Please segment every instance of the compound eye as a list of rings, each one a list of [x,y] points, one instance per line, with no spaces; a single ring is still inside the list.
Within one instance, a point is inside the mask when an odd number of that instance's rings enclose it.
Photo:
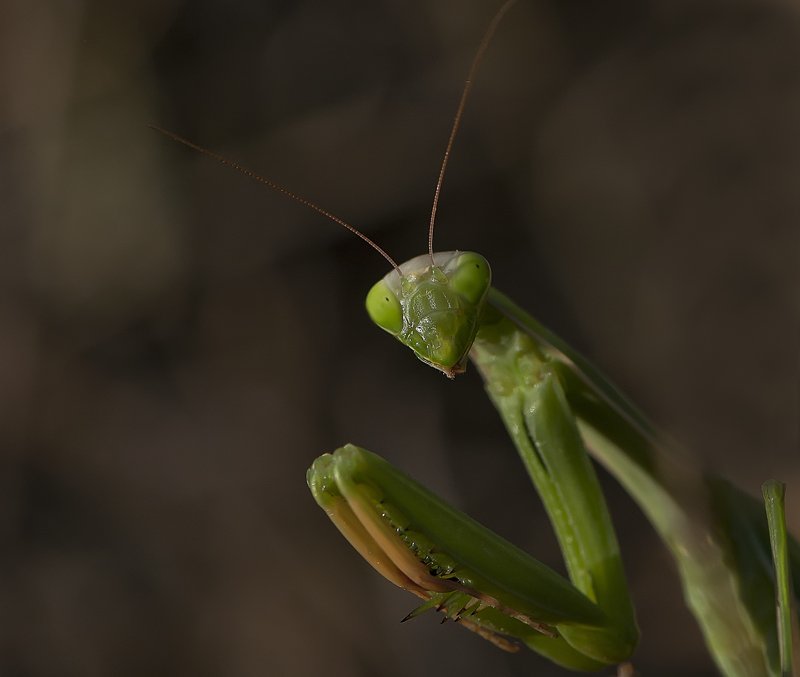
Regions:
[[[365,304],[368,314],[374,323],[391,334],[396,335],[401,332],[403,325],[403,316],[401,304],[394,293],[382,279],[372,287],[367,296]]]
[[[466,252],[459,256],[452,270],[448,275],[451,288],[470,302],[476,304],[483,299],[491,283],[491,270],[487,260],[479,254]]]

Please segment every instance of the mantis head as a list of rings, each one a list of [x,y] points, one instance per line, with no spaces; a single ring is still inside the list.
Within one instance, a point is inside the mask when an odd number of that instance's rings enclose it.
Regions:
[[[241,173],[338,224],[363,240],[387,261],[394,269],[370,289],[366,301],[366,307],[373,321],[414,351],[418,358],[452,378],[465,371],[467,356],[477,333],[479,321],[491,280],[491,270],[485,258],[475,253],[454,251],[435,254],[433,248],[433,235],[440,194],[449,158],[478,65],[502,17],[516,0],[506,0],[492,20],[475,54],[453,122],[436,185],[429,223],[428,252],[400,265],[383,249],[359,229],[308,199],[269,179],[259,175],[236,162],[155,125],[150,126],[176,141],[197,151]]]
[[[478,253],[451,251],[428,255],[422,255],[408,261],[389,273],[372,287],[366,298],[366,308],[372,320],[380,327],[394,336],[402,343],[412,349],[418,358],[451,378],[465,371],[468,354],[476,335],[480,317],[491,282],[491,271],[487,260]]]

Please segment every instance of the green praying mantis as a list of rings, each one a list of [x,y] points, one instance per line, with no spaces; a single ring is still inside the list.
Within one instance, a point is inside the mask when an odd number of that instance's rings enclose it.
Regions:
[[[407,619],[433,609],[507,651],[526,646],[570,670],[592,671],[631,660],[639,635],[614,528],[590,456],[606,468],[636,501],[673,556],[690,607],[720,672],[732,676],[793,674],[798,646],[793,578],[800,581],[800,546],[785,533],[782,485],[766,483],[763,503],[683,460],[640,411],[586,359],[492,286],[489,261],[473,252],[433,252],[433,231],[439,196],[447,164],[477,67],[499,22],[516,0],[508,0],[495,15],[476,53],[459,104],[437,182],[430,221],[427,253],[400,265],[360,231],[315,204],[229,160],[163,129],[158,130],[322,214],[362,238],[391,264],[391,271],[368,292],[366,306],[372,321],[410,348],[419,359],[453,379],[471,362],[479,372],[547,512],[562,551],[568,575],[567,579],[451,506],[375,454],[350,444],[315,460],[306,477],[313,496],[350,543],[385,578],[423,600]]]

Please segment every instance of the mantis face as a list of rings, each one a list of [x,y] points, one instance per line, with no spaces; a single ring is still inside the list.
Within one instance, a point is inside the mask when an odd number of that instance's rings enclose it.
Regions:
[[[450,378],[465,371],[467,356],[477,333],[478,323],[491,281],[491,269],[485,258],[476,253],[452,251],[433,254],[433,263],[429,255],[421,255],[399,266],[401,276],[395,269],[373,286],[367,296],[366,307],[371,319],[380,327],[394,336],[402,343],[412,349],[419,359],[442,372]]]

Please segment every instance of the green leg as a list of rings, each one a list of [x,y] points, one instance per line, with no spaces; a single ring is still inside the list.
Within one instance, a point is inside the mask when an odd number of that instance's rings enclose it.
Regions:
[[[601,627],[559,627],[559,632],[571,645],[592,658],[609,663],[619,662],[629,657],[635,647],[638,635],[613,526],[593,468],[589,460],[556,372],[531,339],[517,331],[509,321],[497,315],[487,313],[470,354],[485,379],[488,393],[501,415],[551,519],[573,584],[599,605],[609,621]]]
[[[552,358],[581,434],[593,456],[619,481],[639,505],[674,556],[687,603],[697,619],[708,646],[722,673],[730,677],[754,677],[778,674],[779,664],[769,540],[762,504],[718,477],[709,476],[689,460],[671,451],[638,410],[585,359],[494,288],[488,298],[495,312],[513,320],[513,325],[533,340],[540,351]],[[800,563],[798,543],[789,537],[790,566]]]

